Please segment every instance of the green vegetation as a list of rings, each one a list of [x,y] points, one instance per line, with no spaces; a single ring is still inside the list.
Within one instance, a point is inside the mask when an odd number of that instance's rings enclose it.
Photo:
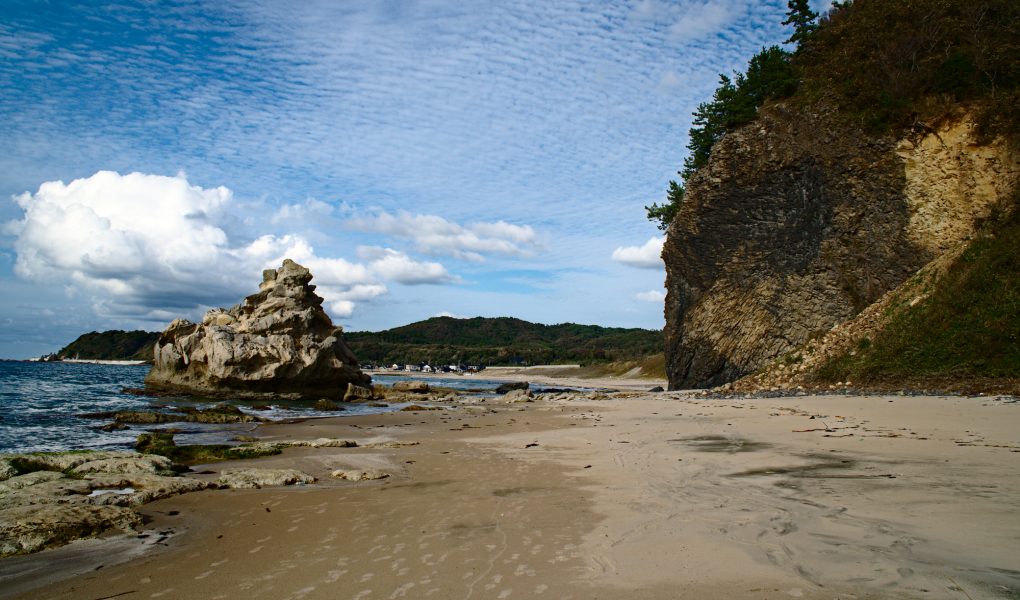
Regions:
[[[807,110],[820,103],[834,107],[839,117],[873,132],[899,134],[911,129],[926,131],[962,103],[978,106],[981,130],[985,135],[1004,134],[1020,140],[1020,2],[1013,0],[863,0],[836,2],[821,18],[809,8],[807,0],[789,0],[786,24],[794,29],[788,41],[798,45],[792,53],[775,46],[764,49],[750,61],[747,72],[730,77],[723,75],[711,101],[700,105],[696,111],[680,182],[670,181],[665,204],[646,206],[647,217],[665,230],[679,210],[689,178],[708,161],[713,146],[728,132],[755,120],[759,108],[768,101],[787,98]]]
[[[892,310],[890,323],[874,339],[865,338],[858,343],[854,352],[834,359],[819,370],[820,377],[828,381],[852,380],[856,383],[876,383],[914,378],[938,379],[1014,379],[1020,377],[1020,284],[1020,255],[1015,247],[1020,237],[1020,193],[1009,210],[990,219],[983,233],[949,268],[926,299],[911,307],[907,298]]]
[[[176,464],[187,465],[202,464],[226,460],[248,459],[280,454],[281,450],[274,446],[232,446],[219,444],[213,445],[195,445],[177,446],[174,441],[172,433],[153,432],[140,434],[137,439],[135,449],[141,453],[161,455],[171,459]]]
[[[843,116],[872,130],[893,133],[909,128],[926,127],[925,121],[937,121],[960,102],[975,103],[983,108],[982,117],[987,131],[1020,134],[1020,3],[1015,0],[859,0],[834,7],[799,47],[793,63],[804,72],[803,101],[811,102],[820,99],[833,99]]]
[[[112,330],[103,332],[91,332],[82,335],[57,353],[61,358],[72,359],[76,358],[94,360],[137,360],[152,361],[154,345],[160,334],[157,332]]]
[[[360,361],[381,364],[417,364],[424,361],[433,364],[452,364],[459,363],[489,365],[588,363],[635,359],[660,353],[663,345],[662,331],[638,329],[608,328],[590,325],[565,324],[551,325],[536,324],[513,318],[487,318],[457,319],[449,317],[437,317],[381,332],[346,332],[343,337]]]

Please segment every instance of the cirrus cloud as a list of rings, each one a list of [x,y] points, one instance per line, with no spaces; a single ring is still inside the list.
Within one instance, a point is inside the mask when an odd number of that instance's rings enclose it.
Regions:
[[[464,226],[436,215],[414,214],[401,211],[394,214],[382,212],[372,217],[351,219],[348,224],[352,229],[380,233],[395,238],[412,241],[419,251],[435,255],[445,255],[474,262],[483,262],[485,254],[496,254],[514,256],[527,256],[542,247],[532,226],[511,224],[503,221],[474,223]]]

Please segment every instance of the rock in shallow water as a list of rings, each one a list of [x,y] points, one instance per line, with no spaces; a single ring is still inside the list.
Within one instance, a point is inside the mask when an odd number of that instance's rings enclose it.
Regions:
[[[323,299],[314,293],[315,286],[309,285],[312,275],[307,269],[287,258],[280,269],[269,269],[264,272],[260,290],[229,310],[211,309],[199,325],[179,318],[171,323],[156,342],[153,366],[145,380],[149,388],[202,394],[295,395],[314,398],[338,398],[348,385],[367,386],[372,380],[360,371],[357,360],[343,341],[341,328],[335,327],[321,306]]]

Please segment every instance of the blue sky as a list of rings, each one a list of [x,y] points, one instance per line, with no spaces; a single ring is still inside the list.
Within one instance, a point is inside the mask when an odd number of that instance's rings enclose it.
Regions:
[[[644,217],[643,206],[659,199],[684,158],[691,111],[712,94],[719,73],[740,69],[760,47],[784,41],[785,2],[739,0],[660,2],[517,1],[513,2],[54,2],[5,0],[0,9],[0,225],[0,357],[23,357],[57,349],[87,330],[161,328],[176,315],[195,319],[210,306],[229,306],[256,289],[261,269],[290,256],[310,267],[335,321],[350,330],[379,330],[434,316],[513,316],[545,323],[567,322],[655,328],[663,325],[661,235]]]

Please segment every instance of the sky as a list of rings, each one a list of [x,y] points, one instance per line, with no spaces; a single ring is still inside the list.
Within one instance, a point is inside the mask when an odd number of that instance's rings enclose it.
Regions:
[[[684,160],[692,110],[711,96],[721,74],[744,68],[754,52],[787,39],[784,0],[585,1],[581,0],[449,1],[144,1],[96,2],[4,0],[0,5],[0,353],[0,357],[23,358],[57,350],[86,331],[113,329],[160,330],[176,317],[198,320],[209,307],[229,307],[256,290],[263,270],[290,258],[310,268],[328,314],[348,331],[381,330],[436,316],[510,316],[548,324],[565,322],[659,329],[663,326],[662,233],[645,218],[644,206],[660,200]]]

